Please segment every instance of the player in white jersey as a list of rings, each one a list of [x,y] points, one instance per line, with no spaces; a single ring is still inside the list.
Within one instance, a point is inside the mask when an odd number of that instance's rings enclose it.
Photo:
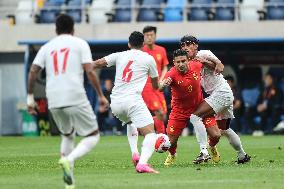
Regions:
[[[156,141],[156,137],[153,119],[143,99],[141,94],[147,80],[148,74],[151,78],[153,89],[158,89],[158,74],[154,58],[147,53],[140,50],[142,49],[144,40],[144,35],[139,32],[135,31],[130,34],[128,45],[131,50],[111,54],[94,62],[94,68],[97,68],[115,66],[116,70],[115,81],[111,96],[111,107],[113,114],[121,120],[125,124],[127,124],[127,134],[132,154],[132,159],[138,173],[157,173],[159,172],[150,167],[147,163],[154,151],[154,146]],[[141,157],[139,154],[137,147],[138,131],[145,136],[141,150]]]
[[[95,72],[92,66],[92,57],[90,48],[86,41],[73,36],[74,30],[74,21],[70,16],[62,14],[56,20],[56,30],[57,36],[41,47],[34,60],[29,73],[28,84],[28,95],[27,99],[28,111],[32,114],[36,114],[36,104],[34,100],[33,93],[36,76],[41,69],[46,68],[46,94],[48,102],[48,107],[62,135],[61,146],[61,157],[58,163],[63,167],[64,181],[67,188],[75,188],[73,172],[74,161],[91,151],[98,142],[100,137],[96,117],[87,98],[83,85],[83,74],[85,69],[87,75],[93,86],[96,90],[98,95],[100,104],[102,109],[108,109],[108,102],[103,94]],[[74,148],[74,141],[75,133],[85,137]]]
[[[232,91],[229,85],[220,72],[223,68],[223,64],[221,62],[212,52],[208,50],[204,50],[198,51],[198,40],[193,36],[187,35],[181,38],[180,43],[182,49],[187,51],[191,59],[199,58],[201,60],[203,59],[208,60],[217,65],[215,71],[211,70],[204,66],[203,67],[201,75],[202,76],[201,83],[202,87],[209,96],[210,97],[205,98],[204,102],[200,104],[196,111],[192,114],[190,120],[192,124],[196,127],[200,126],[200,120],[209,116],[215,115],[217,122],[218,126],[221,130],[222,134],[226,136],[234,149],[236,150],[238,158],[237,161],[239,163],[245,163],[250,161],[250,156],[246,154],[243,148],[239,137],[230,127],[230,121],[234,118],[233,111],[233,101],[234,99]],[[210,148],[214,160],[217,162],[220,160],[220,156],[215,145]],[[199,156],[195,160],[195,162],[200,162],[204,161],[204,153],[201,152]],[[206,142],[207,137],[204,130],[197,130],[204,132],[195,134],[200,135],[204,138],[202,141]]]

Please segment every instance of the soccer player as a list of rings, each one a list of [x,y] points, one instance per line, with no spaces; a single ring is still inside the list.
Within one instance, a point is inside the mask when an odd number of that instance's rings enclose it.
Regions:
[[[96,117],[87,98],[83,85],[83,72],[86,71],[88,78],[97,92],[101,108],[108,109],[108,102],[103,94],[95,72],[92,66],[92,57],[90,48],[86,41],[74,36],[74,20],[69,16],[61,13],[56,20],[56,32],[58,36],[49,41],[48,43],[41,47],[34,60],[29,73],[28,82],[28,90],[27,103],[29,113],[36,114],[36,102],[35,104],[33,93],[36,76],[41,69],[46,68],[46,94],[48,102],[48,107],[62,135],[61,146],[61,156],[59,163],[63,169],[65,183],[67,188],[75,188],[75,183],[73,175],[73,168],[75,160],[83,156],[92,150],[98,142],[100,137]],[[74,149],[75,133],[85,137],[78,144]]]
[[[202,76],[201,84],[206,93],[209,95],[199,106],[190,118],[191,123],[195,126],[200,124],[201,120],[209,116],[216,115],[215,117],[217,121],[218,127],[222,130],[222,134],[226,136],[234,149],[236,150],[238,159],[237,160],[238,163],[245,163],[250,161],[250,156],[246,154],[242,146],[240,138],[230,127],[230,120],[234,118],[233,111],[233,94],[231,89],[221,73],[216,73],[217,70],[214,71],[203,66],[201,74]],[[196,37],[187,35],[182,37],[180,41],[180,45],[183,50],[187,51],[190,59],[195,59],[201,57],[220,65],[221,61],[210,51],[198,51],[198,41]],[[210,148],[214,158],[218,159],[219,154],[215,146]],[[199,160],[200,162],[204,161],[205,154],[201,151],[199,155],[196,159],[197,163]],[[201,130],[196,130],[196,134],[203,137],[203,142],[207,138],[204,134],[204,130],[200,133]]]
[[[170,114],[168,123],[167,128],[167,133],[169,137],[171,142],[171,146],[169,150],[169,154],[164,164],[166,165],[170,165],[174,163],[176,155],[177,141],[182,132],[182,130],[186,127],[191,115],[195,110],[202,102],[204,100],[200,82],[201,80],[200,74],[203,64],[197,60],[193,60],[189,61],[188,55],[186,51],[179,49],[173,52],[174,67],[169,70],[166,74],[164,79],[160,85],[160,90],[162,90],[166,87],[170,85],[172,94],[171,107],[172,109]],[[203,121],[209,135],[210,140],[218,141],[221,135],[220,131],[217,126],[216,121],[212,115],[211,117],[205,118]],[[207,150],[206,149],[205,154],[207,151],[207,157],[203,160],[206,161],[211,160]],[[215,65],[211,64],[211,69],[215,69]]]
[[[131,50],[111,54],[103,58],[94,61],[94,69],[98,68],[114,66],[116,67],[115,81],[111,96],[111,108],[114,115],[120,119],[123,123],[127,125],[128,138],[132,154],[132,159],[138,173],[157,173],[159,172],[150,167],[147,163],[153,153],[156,140],[156,134],[154,128],[154,121],[141,95],[149,74],[151,78],[153,88],[158,90],[158,72],[154,58],[141,50],[144,42],[144,35],[139,32],[135,31],[130,34],[128,45]],[[141,134],[145,136],[141,150],[141,156],[140,158],[137,146],[138,134],[137,129]]]
[[[167,109],[165,98],[163,93],[158,90],[154,89],[151,84],[151,80],[149,77],[148,79],[142,93],[142,96],[148,108],[154,116],[153,116],[155,128],[157,133],[165,133],[165,128],[164,121],[166,117]],[[145,46],[141,49],[145,52],[146,52],[152,56],[155,60],[160,80],[162,80],[167,71],[168,60],[165,48],[161,46],[155,44],[157,28],[152,26],[146,26],[143,30],[144,37],[145,41]]]

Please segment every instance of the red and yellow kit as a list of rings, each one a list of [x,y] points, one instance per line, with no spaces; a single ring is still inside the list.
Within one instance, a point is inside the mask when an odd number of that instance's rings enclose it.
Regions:
[[[167,134],[176,135],[180,135],[182,131],[187,125],[189,119],[192,113],[196,110],[200,103],[204,100],[201,88],[200,82],[201,78],[200,73],[202,68],[202,64],[198,61],[194,60],[188,63],[189,68],[188,72],[184,74],[176,70],[175,66],[169,70],[165,76],[165,78],[169,77],[172,79],[171,88],[171,92],[172,96],[171,105],[172,110],[171,111],[167,127]],[[208,127],[216,125],[216,121],[214,117],[210,117],[202,120],[206,127]]]
[[[167,112],[167,108],[166,103],[163,92],[158,91],[153,89],[152,86],[150,77],[148,77],[148,79],[142,93],[142,96],[147,106],[150,111],[153,111],[161,109],[166,113]],[[154,44],[154,48],[152,49],[145,45],[142,49],[145,53],[146,52],[151,55],[155,59],[159,76],[160,78],[163,67],[169,63],[167,57],[165,48]]]

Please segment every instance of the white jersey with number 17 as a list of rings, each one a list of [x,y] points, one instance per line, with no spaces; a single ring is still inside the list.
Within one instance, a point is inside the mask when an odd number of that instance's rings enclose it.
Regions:
[[[122,99],[126,97],[140,95],[140,97],[147,80],[149,74],[151,78],[158,77],[158,73],[156,65],[154,58],[147,53],[141,51],[141,50],[132,49],[125,51],[111,54],[105,57],[106,62],[108,67],[112,66],[116,66],[116,71],[114,87],[112,91],[111,98],[112,100],[117,99]]]
[[[41,47],[34,60],[33,64],[40,66],[42,68],[46,68],[46,95],[48,100],[48,104],[49,108],[56,108],[79,105],[80,104],[88,103],[88,101],[85,90],[83,84],[83,72],[84,72],[82,64],[88,63],[92,63],[92,57],[91,53],[90,48],[86,41],[74,36],[65,34],[57,36]]]

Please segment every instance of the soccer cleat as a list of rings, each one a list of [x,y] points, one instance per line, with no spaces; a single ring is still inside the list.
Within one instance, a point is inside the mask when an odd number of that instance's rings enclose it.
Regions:
[[[136,167],[139,161],[140,157],[141,156],[137,153],[134,153],[132,156],[132,161],[135,167]]]
[[[160,173],[149,166],[151,165],[148,164],[137,164],[136,169],[137,172],[140,173]]]
[[[239,164],[243,164],[249,162],[251,158],[251,155],[250,157],[247,153],[244,157],[245,158],[239,159],[238,157],[237,163]]]
[[[212,156],[212,160],[216,163],[218,163],[220,160],[220,155],[216,146],[210,147],[212,146],[209,146],[209,150],[210,150]]]
[[[176,157],[176,155],[172,155],[169,153],[164,163],[164,165],[169,166],[174,164]]]
[[[195,164],[199,164],[204,162],[208,162],[211,158],[209,154],[205,154],[201,152],[200,153],[196,158],[196,159],[193,160],[194,165]]]
[[[71,166],[71,164],[66,157],[62,157],[59,161],[60,162],[58,162],[61,167],[62,167],[63,171],[63,179],[66,185],[65,189],[73,189],[75,188],[73,176],[73,172]]]

